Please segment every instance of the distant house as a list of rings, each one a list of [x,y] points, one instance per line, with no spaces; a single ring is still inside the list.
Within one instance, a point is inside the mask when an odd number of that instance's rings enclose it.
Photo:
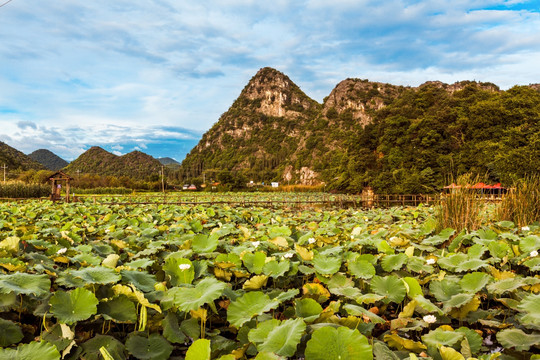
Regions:
[[[279,187],[279,183],[277,182],[272,182],[271,185],[272,188],[276,188]]]
[[[193,184],[191,184],[188,188],[188,190],[197,190],[197,187]]]

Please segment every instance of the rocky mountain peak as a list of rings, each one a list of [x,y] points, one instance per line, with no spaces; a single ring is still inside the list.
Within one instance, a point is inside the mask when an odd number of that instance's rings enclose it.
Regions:
[[[284,74],[272,68],[266,67],[259,70],[253,78],[249,82],[243,90],[238,100],[242,103],[246,103],[254,107],[256,111],[267,116],[278,117],[298,117],[303,112],[319,105],[316,102],[308,97],[305,93]]]

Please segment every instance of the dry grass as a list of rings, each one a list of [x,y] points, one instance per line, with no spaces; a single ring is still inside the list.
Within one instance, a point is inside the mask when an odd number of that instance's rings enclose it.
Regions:
[[[501,220],[508,220],[514,222],[517,226],[522,227],[540,221],[540,175],[535,175],[529,176],[516,182],[510,192],[504,196],[499,208],[498,206],[497,217]]]

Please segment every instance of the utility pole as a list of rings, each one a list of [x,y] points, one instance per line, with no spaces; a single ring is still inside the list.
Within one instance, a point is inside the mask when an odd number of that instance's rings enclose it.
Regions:
[[[2,169],[3,167],[3,181],[5,184],[6,180],[6,171],[7,167],[6,164],[3,164]]]
[[[162,192],[165,193],[164,180],[164,167],[162,164],[161,168],[161,172],[162,184]]]
[[[81,172],[79,169],[77,170],[76,171],[78,177],[78,181],[80,181],[80,172]]]

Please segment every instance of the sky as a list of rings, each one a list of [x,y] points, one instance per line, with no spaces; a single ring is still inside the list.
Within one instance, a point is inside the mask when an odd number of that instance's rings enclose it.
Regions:
[[[260,68],[270,66],[284,73],[310,97],[321,102],[339,82],[347,78],[357,78],[415,87],[427,81],[438,80],[448,83],[464,80],[493,82],[503,89],[540,82],[540,0],[425,0],[300,0],[296,1],[224,0],[60,0],[48,1],[26,0],[0,0],[0,140],[25,153],[45,147],[70,162],[92,146],[99,146],[118,155],[138,149],[155,157],[170,157],[180,161],[229,107]]]

